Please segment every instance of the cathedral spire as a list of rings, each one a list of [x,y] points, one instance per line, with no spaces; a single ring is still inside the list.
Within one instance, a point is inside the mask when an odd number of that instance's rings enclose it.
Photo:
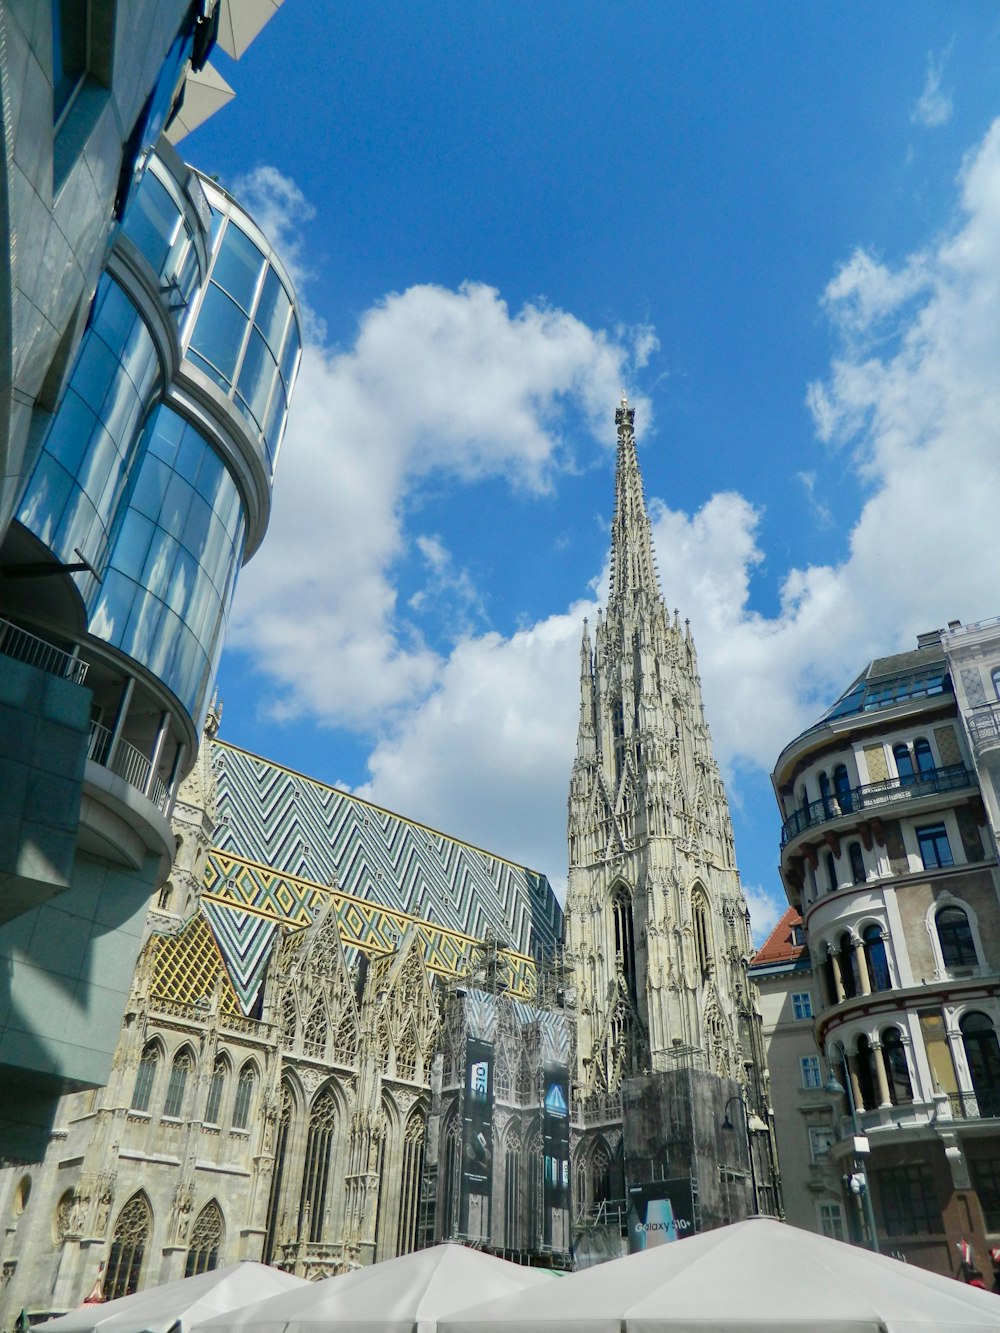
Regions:
[[[659,597],[659,585],[653,553],[650,525],[645,504],[635,445],[634,426],[635,412],[624,395],[615,413],[618,441],[615,512],[612,528],[611,557],[611,582],[609,606],[635,600],[642,592],[654,598]]]
[[[578,759],[584,761],[591,760],[596,757],[596,709],[594,691],[593,659],[588,623],[585,618],[580,653],[580,685],[581,695],[577,753]]]

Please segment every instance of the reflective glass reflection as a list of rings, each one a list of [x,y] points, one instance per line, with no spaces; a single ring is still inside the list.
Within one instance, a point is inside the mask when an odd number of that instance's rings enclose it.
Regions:
[[[291,302],[274,268],[269,267],[262,289],[255,316],[255,322],[276,358],[280,353],[285,329],[291,307]]]
[[[264,256],[246,234],[231,220],[227,227],[211,273],[212,280],[227,291],[239,304],[246,313],[252,310],[256,288],[264,263]]]
[[[191,340],[192,348],[203,355],[225,378],[228,383],[232,384],[247,325],[247,319],[243,312],[220,288],[210,284],[200,309]]]

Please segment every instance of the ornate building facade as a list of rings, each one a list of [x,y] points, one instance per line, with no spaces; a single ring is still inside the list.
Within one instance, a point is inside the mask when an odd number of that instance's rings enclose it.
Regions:
[[[535,1264],[584,1264],[778,1206],[756,994],[746,975],[751,943],[726,801],[703,713],[693,640],[660,597],[635,448],[631,407],[619,410],[612,592],[592,645],[584,632],[580,729],[569,802],[570,872],[566,922],[545,876],[220,741],[216,709],[174,810],[175,861],[151,912],[107,1088],[62,1098],[45,1161],[1,1175],[0,1320],[74,1307],[101,1279],[109,1296],[247,1256],[316,1278],[452,1237]]]
[[[611,1142],[619,1159],[610,1188],[624,1207],[623,1163],[630,1190],[650,1182],[643,1173],[674,1181],[670,1207],[694,1228],[745,1215],[728,1188],[734,1175],[749,1175],[755,1209],[776,1210],[776,1187],[759,1007],[746,971],[752,951],[748,912],[738,875],[729,811],[702,704],[691,625],[669,615],[661,595],[636,451],[633,410],[624,398],[616,413],[618,450],[609,601],[604,617],[599,612],[593,645],[585,626],[581,651],[581,708],[569,803],[569,873],[566,912],[567,961],[574,981],[578,1026],[576,1078],[584,1121],[601,1165]],[[739,1102],[750,1160],[738,1161],[713,1131],[727,1121],[729,1102]],[[584,1182],[582,1222],[617,1226],[611,1198],[592,1182]],[[692,1134],[700,1125],[714,1149],[707,1157],[724,1164],[721,1176],[693,1145]]]

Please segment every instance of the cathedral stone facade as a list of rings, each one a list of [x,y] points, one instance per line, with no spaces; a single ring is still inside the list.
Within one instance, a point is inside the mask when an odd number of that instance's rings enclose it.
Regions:
[[[9,1166],[0,1176],[0,1323],[77,1306],[99,1281],[108,1297],[246,1256],[316,1279],[453,1236],[534,1264],[578,1265],[778,1206],[757,998],[745,975],[751,947],[726,801],[704,718],[691,631],[668,616],[659,590],[635,449],[632,410],[624,400],[617,413],[618,458],[608,611],[582,639],[580,728],[569,799],[569,884],[565,920],[544,876],[221,742],[212,710],[200,755],[173,813],[177,849],[173,870],[151,912],[108,1087],[64,1097],[44,1162]]]

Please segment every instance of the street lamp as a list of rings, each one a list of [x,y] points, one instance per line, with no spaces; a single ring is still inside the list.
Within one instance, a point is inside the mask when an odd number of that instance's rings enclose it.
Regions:
[[[740,1103],[747,1146],[752,1190],[753,1215],[759,1215],[759,1196],[751,1134],[767,1131],[767,1126],[758,1115],[750,1113],[742,1093],[731,1096],[727,1101],[724,1110],[723,1130],[731,1131],[735,1128],[729,1114],[729,1108],[735,1102]]]
[[[880,1252],[873,1207],[864,1159],[870,1152],[868,1138],[862,1132],[858,1119],[846,1051],[843,1043],[835,1043],[834,1048],[839,1047],[840,1058],[844,1075],[844,1085],[839,1082],[831,1066],[828,1080],[823,1089],[826,1094],[832,1097],[846,1096],[851,1117],[853,1138],[852,1143],[854,1163],[852,1172],[847,1181],[849,1191],[857,1200],[859,1208],[863,1210],[871,1249],[876,1253]]]

